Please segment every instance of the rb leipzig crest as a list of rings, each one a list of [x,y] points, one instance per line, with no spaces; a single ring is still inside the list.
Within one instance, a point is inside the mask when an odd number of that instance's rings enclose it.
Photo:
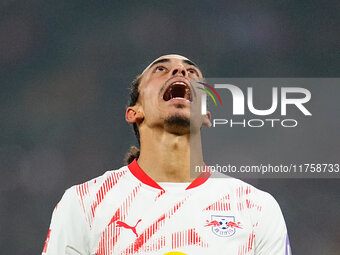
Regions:
[[[211,226],[212,232],[216,235],[222,237],[229,237],[235,234],[236,230],[236,228],[242,229],[241,224],[240,222],[235,223],[235,217],[233,216],[222,216],[212,215],[211,217],[211,221],[206,220],[206,225],[204,226]]]

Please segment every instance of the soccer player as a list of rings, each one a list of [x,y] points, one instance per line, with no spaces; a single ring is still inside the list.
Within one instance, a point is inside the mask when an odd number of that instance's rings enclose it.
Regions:
[[[195,178],[190,175],[190,165],[204,165],[202,153],[200,130],[202,126],[210,127],[210,114],[200,115],[200,90],[196,90],[190,83],[190,79],[202,78],[202,73],[191,60],[179,55],[165,55],[152,62],[132,84],[130,103],[126,111],[126,121],[133,125],[141,150],[133,146],[127,158],[128,165],[114,171],[109,171],[99,177],[68,189],[54,210],[50,227],[42,254],[141,254],[150,255],[177,254],[198,255],[202,254],[251,255],[279,255],[290,254],[289,242],[285,223],[279,206],[271,195],[241,181],[233,178],[212,178],[208,171]]]

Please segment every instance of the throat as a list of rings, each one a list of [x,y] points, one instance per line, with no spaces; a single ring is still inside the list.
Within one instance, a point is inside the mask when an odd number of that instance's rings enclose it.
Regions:
[[[148,144],[141,146],[141,153],[139,158],[138,163],[141,167],[154,181],[159,182],[189,182],[193,179],[190,176],[190,141],[186,138],[182,137],[180,138],[175,136],[171,139],[165,139],[162,141],[158,141],[152,145]]]
[[[189,182],[193,180],[190,176],[190,155],[186,156],[185,154],[190,154],[188,153],[184,153],[179,155],[177,154],[171,153],[167,155],[160,155],[160,153],[151,160],[146,160],[141,152],[140,157],[138,161],[141,167],[151,178],[157,182]]]
[[[203,164],[200,134],[189,135],[191,133],[181,135],[170,133],[163,129],[156,129],[146,129],[142,130],[140,139],[141,145],[140,155],[138,161],[139,165],[147,175],[157,182],[190,182],[196,178],[199,174],[192,171],[191,167],[195,165],[201,165]]]
[[[159,173],[155,174],[154,179],[157,182],[168,182],[185,183],[190,182],[194,179],[190,177],[190,171],[189,167],[181,166],[165,166],[163,171]]]

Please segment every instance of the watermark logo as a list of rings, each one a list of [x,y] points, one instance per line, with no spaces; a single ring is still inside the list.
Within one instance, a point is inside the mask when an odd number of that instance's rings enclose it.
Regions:
[[[222,107],[223,105],[220,95],[222,91],[224,91],[232,96],[232,116],[243,116],[249,113],[256,116],[269,116],[274,114],[278,114],[281,116],[287,116],[287,108],[294,107],[305,116],[312,116],[312,113],[308,109],[306,105],[311,99],[311,92],[307,89],[300,87],[270,87],[271,91],[271,105],[266,107],[265,109],[260,109],[254,105],[254,91],[253,87],[247,87],[245,92],[238,86],[230,84],[223,84],[221,83],[210,85],[207,83],[197,82],[205,87],[197,87],[206,93],[202,95],[201,102],[201,114],[203,115],[207,114],[207,94],[211,98],[217,107],[217,102],[213,94],[217,97]],[[212,119],[212,126],[229,124],[227,125],[239,125],[245,127],[262,127],[267,123],[273,127],[279,122],[284,127],[296,127],[299,122],[295,119],[279,119],[275,118],[269,119],[248,119],[238,120],[217,118],[219,119]],[[224,109],[229,109],[229,103]],[[220,94],[215,90],[220,89]]]
[[[222,107],[223,104],[219,94],[218,93],[212,86],[206,83],[201,82],[197,82],[200,84],[204,86],[205,88],[197,87],[199,89],[207,93],[205,94],[203,94],[202,97],[202,105],[201,103],[202,108],[201,109],[202,115],[205,115],[207,112],[207,99],[206,95],[209,95],[210,97],[213,101],[216,107],[217,105],[216,101],[212,93],[208,90],[209,89],[216,95]]]

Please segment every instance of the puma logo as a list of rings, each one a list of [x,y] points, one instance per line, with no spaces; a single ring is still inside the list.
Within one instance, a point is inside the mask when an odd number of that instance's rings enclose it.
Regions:
[[[127,229],[131,229],[132,231],[136,236],[137,238],[138,236],[138,235],[136,231],[136,227],[141,220],[140,218],[135,225],[136,226],[131,227],[133,226],[130,226],[124,222],[120,221],[117,221],[116,224],[117,227],[123,227]]]

